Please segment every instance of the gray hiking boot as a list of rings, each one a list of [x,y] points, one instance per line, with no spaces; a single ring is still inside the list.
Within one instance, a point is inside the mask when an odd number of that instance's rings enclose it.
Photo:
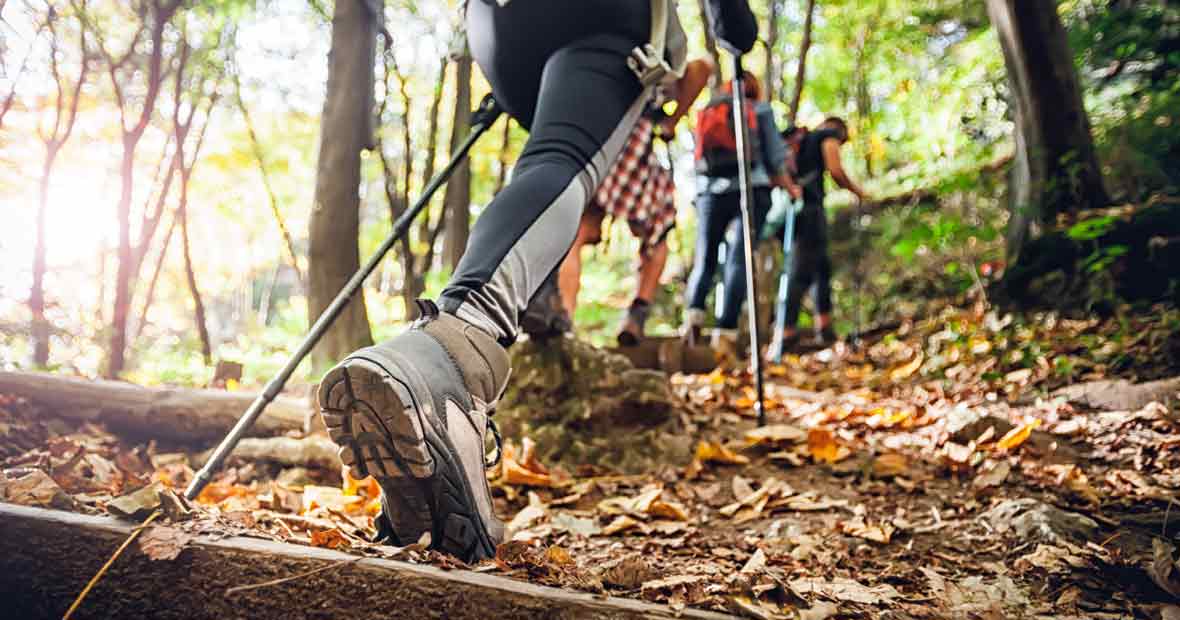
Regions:
[[[391,340],[353,353],[324,376],[317,395],[321,414],[343,462],[357,479],[373,475],[382,488],[382,513],[377,519],[378,537],[396,545],[414,544],[425,531],[431,533],[431,546],[471,563],[494,555],[505,529],[495,515],[485,473],[485,435],[491,429],[499,460],[500,437],[490,417],[509,377],[509,355],[489,334],[451,315],[440,312],[432,301],[418,301],[422,316],[405,332]]]

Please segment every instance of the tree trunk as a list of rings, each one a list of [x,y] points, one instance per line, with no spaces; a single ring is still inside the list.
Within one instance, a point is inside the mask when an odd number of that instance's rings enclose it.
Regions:
[[[763,90],[769,100],[773,93],[780,91],[777,87],[778,82],[776,69],[780,66],[779,60],[782,56],[776,52],[779,30],[779,20],[782,0],[768,0],[768,27],[766,41],[766,63],[763,84]]]
[[[466,248],[470,231],[470,214],[471,180],[469,157],[458,166],[446,187],[444,198],[444,214],[447,219],[447,223],[443,246],[443,258],[452,269],[456,267]],[[466,47],[456,62],[456,92],[449,155],[454,156],[470,129],[471,115],[471,97],[472,59]]]
[[[498,157],[497,177],[493,195],[497,194],[506,186],[508,170],[510,166],[509,157],[511,146],[511,133],[512,119],[505,114],[503,123],[504,124],[500,151]]]
[[[159,277],[162,271],[176,226],[179,219],[174,215],[171,223],[164,236],[158,259],[145,294],[135,335],[137,339],[148,322],[148,313],[153,302]]]
[[[86,379],[39,373],[17,372],[0,372],[0,394],[22,397],[43,410],[46,416],[66,419],[77,423],[90,422],[104,424],[113,432],[131,437],[194,443],[218,441],[255,398],[256,394],[218,390],[162,388],[150,388],[119,382]],[[280,396],[248,431],[248,435],[258,437],[303,430],[310,410],[306,401]]]
[[[45,317],[44,277],[46,270],[46,235],[49,181],[58,150],[50,146],[46,152],[40,184],[40,200],[36,218],[36,233],[33,262],[33,281],[28,302],[32,316],[31,334],[33,342],[33,364],[38,367],[47,367],[49,356],[49,327]]]
[[[806,12],[805,17],[793,91],[789,106],[788,119],[788,125],[793,126],[797,125],[797,118],[806,79],[806,62],[812,43],[813,22],[816,4],[816,0],[807,0]]]
[[[311,215],[308,286],[309,319],[313,321],[325,310],[348,280],[359,268],[359,198],[361,151],[372,147],[373,81],[377,19],[366,0],[339,0],[335,3],[327,89],[323,113],[314,205]],[[358,292],[313,352],[313,368],[318,371],[355,350],[372,343],[362,290]]]
[[[139,136],[133,138],[124,135],[121,171],[121,194],[117,209],[117,219],[119,231],[116,278],[107,366],[105,374],[107,378],[117,378],[125,368],[126,363],[125,359],[127,320],[131,299],[131,269],[134,259],[130,241],[130,213],[134,173],[134,150]]]
[[[1105,206],[1109,202],[1094,148],[1088,117],[1084,108],[1077,73],[1069,47],[1066,32],[1057,13],[1055,3],[1020,0],[987,0],[988,11],[1001,43],[1011,89],[1016,129],[1016,155],[1010,187],[1009,253],[1015,255],[1030,237],[1055,221],[1058,214]]]
[[[212,351],[210,338],[207,328],[204,304],[197,284],[191,255],[188,228],[187,207],[188,187],[190,178],[187,172],[182,171],[179,203],[176,216],[179,220],[186,277],[187,284],[195,306],[195,318],[204,362],[207,366],[212,364]]]

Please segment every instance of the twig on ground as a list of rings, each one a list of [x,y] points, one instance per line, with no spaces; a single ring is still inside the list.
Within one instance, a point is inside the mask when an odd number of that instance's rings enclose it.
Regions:
[[[227,596],[238,592],[278,585],[310,576],[332,569],[338,568],[348,565],[354,564],[362,559],[362,557],[358,557],[353,559],[340,561],[332,564],[294,575],[286,577],[253,584],[229,588],[224,592]]]
[[[123,552],[140,534],[143,530],[162,514],[161,510],[156,510],[144,520],[142,524],[134,529],[125,540],[86,585],[63,616],[61,620],[68,620],[92,589]]]

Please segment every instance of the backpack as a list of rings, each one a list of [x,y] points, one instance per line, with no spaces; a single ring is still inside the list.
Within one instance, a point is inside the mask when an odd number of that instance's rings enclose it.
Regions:
[[[781,133],[786,146],[787,157],[785,165],[787,174],[800,186],[806,186],[819,177],[819,171],[813,171],[801,175],[799,168],[800,153],[804,142],[811,132],[806,126],[790,126]]]
[[[729,94],[712,99],[704,108],[698,112],[695,133],[695,157],[697,173],[712,177],[732,177],[738,175],[739,163],[736,147],[736,138],[733,123],[733,98]],[[751,145],[750,153],[759,153],[757,142],[757,117],[753,105],[749,105],[746,110]]]

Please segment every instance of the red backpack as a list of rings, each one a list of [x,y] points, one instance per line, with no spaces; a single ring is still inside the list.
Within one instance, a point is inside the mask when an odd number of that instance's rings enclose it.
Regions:
[[[733,124],[733,98],[729,94],[712,99],[704,108],[698,112],[695,133],[695,153],[696,169],[699,174],[712,177],[730,177],[738,175],[739,161],[737,155],[735,130]],[[751,144],[750,153],[759,153],[757,142],[757,117],[752,105],[748,105],[746,110]]]

